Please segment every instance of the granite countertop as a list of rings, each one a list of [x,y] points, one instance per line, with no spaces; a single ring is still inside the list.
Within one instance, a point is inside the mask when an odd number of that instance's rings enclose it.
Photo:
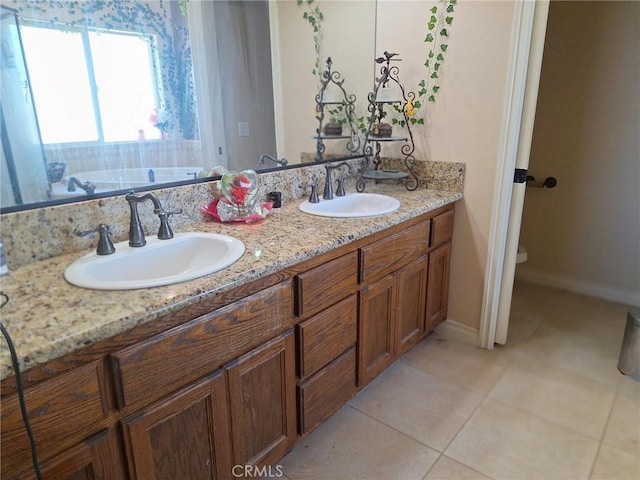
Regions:
[[[226,291],[298,263],[419,215],[461,199],[463,194],[456,192],[424,189],[410,192],[400,186],[374,185],[366,191],[390,194],[401,201],[400,209],[393,213],[378,217],[347,219],[316,217],[297,210],[301,200],[291,202],[279,209],[274,209],[268,218],[256,224],[222,224],[214,222],[200,222],[188,230],[231,235],[243,241],[246,248],[244,255],[229,268],[197,279],[172,285],[139,290],[109,291],[90,290],[72,286],[63,279],[63,272],[68,265],[90,251],[76,252],[32,263],[11,271],[9,277],[2,277],[2,290],[10,299],[1,312],[2,321],[12,338],[23,370],[40,365],[83,347],[118,334],[170,312],[183,308],[200,297]],[[0,353],[0,379],[13,375],[8,348],[4,343]]]

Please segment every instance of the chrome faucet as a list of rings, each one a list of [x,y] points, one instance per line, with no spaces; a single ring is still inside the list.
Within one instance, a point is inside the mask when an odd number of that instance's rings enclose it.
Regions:
[[[334,170],[344,166],[348,167],[349,173],[353,173],[353,169],[349,163],[344,161],[336,165],[325,164],[326,176],[323,195],[323,199],[329,200],[334,198],[334,194],[332,181],[331,174],[332,170]],[[344,196],[344,189],[342,188],[340,192]]]
[[[268,154],[264,154],[262,155],[261,155],[259,160],[258,165],[262,165],[266,163],[265,160],[267,159],[278,165],[285,166],[289,163],[288,162],[285,158],[280,159],[276,159],[276,158]]]
[[[158,215],[160,219],[160,225],[157,237],[162,240],[173,238],[174,235],[168,221],[169,216],[175,214],[182,213],[181,209],[173,211],[168,211],[164,210],[158,198],[152,193],[148,193],[137,197],[132,190],[124,196],[129,204],[131,214],[130,218],[129,243],[130,247],[143,247],[146,243],[145,235],[142,227],[137,208],[137,204],[147,200],[151,200],[154,206],[154,213]]]
[[[94,194],[96,187],[96,185],[89,181],[81,182],[78,178],[74,177],[70,177],[67,181],[67,192],[76,192],[76,186],[84,190],[86,194]]]

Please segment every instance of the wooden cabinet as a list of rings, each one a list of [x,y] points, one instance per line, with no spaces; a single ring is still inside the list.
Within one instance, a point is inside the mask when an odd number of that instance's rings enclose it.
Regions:
[[[222,370],[146,408],[124,420],[124,432],[130,459],[131,477],[140,480],[172,480],[184,478],[191,480],[228,479],[233,477],[233,465],[271,465],[293,447],[296,437],[295,383],[294,343],[291,331],[234,360]]]
[[[112,355],[113,368],[115,372],[119,407],[154,400],[211,372],[225,363],[273,338],[294,325],[291,282],[284,282],[254,294],[120,351]]]
[[[300,434],[306,434],[338,409],[354,395],[356,384],[356,362],[355,347],[357,339],[357,296],[354,292],[348,297],[298,325],[298,375],[300,379],[298,387],[298,425]]]
[[[422,338],[424,330],[427,261],[426,257],[429,247],[431,225],[430,220],[425,220],[402,231],[379,240],[360,249],[361,266],[360,309],[358,347],[358,384],[361,388],[374,378],[390,365],[400,353],[404,352]]]
[[[360,283],[367,283],[379,279],[388,274],[398,270],[402,266],[411,262],[427,253],[429,247],[430,225],[430,220],[426,220],[397,233],[390,235],[363,247],[360,250]]]
[[[113,428],[101,432],[81,443],[45,462],[39,466],[44,479],[71,480],[93,480],[97,479],[110,480],[120,480],[127,478],[119,438]],[[32,480],[37,477],[32,470],[18,477],[22,480]]]
[[[228,380],[234,465],[271,465],[288,452],[293,446],[296,440],[295,369],[295,353],[293,332],[288,332],[241,357],[236,361],[226,367]]]
[[[425,333],[425,311],[427,287],[428,256],[424,256],[401,269],[396,274],[397,300],[395,338],[395,354],[400,355],[408,350],[422,339]]]
[[[25,400],[35,441],[37,445],[40,460],[45,461],[79,445],[80,449],[86,440],[104,428],[99,422],[107,420],[110,408],[104,384],[103,363],[95,361],[59,375],[25,390]],[[27,434],[23,424],[17,394],[2,398],[1,420],[2,432],[1,444],[2,448],[1,477],[8,479],[31,467],[31,457]],[[100,455],[100,450],[96,450],[95,455]]]
[[[395,313],[396,309],[395,292],[395,279],[394,275],[389,275],[370,285],[361,288],[359,295],[360,312],[358,336],[358,386],[362,387],[389,366],[393,361],[395,354]]]
[[[454,210],[451,209],[441,214],[436,216],[432,220],[432,227],[431,232],[430,247],[434,248],[451,240],[453,234],[454,218]]]
[[[383,371],[399,356],[421,340],[425,332],[425,307],[426,301],[428,256],[423,256],[395,272],[374,283],[360,289],[359,357],[358,384],[361,388]]]
[[[358,260],[357,250],[344,255],[296,276],[297,314],[303,318],[312,317],[299,323],[296,328],[298,361],[298,384],[297,388],[298,406],[298,432],[304,436],[339,408],[354,395],[356,387],[356,360],[355,347],[357,339],[357,319],[358,315],[357,288]]]
[[[184,478],[192,480],[205,480],[231,478],[231,441],[229,433],[229,415],[224,371],[220,371],[172,395],[145,408],[123,421],[123,428],[129,456],[131,478],[141,480],[174,480]]]
[[[425,331],[430,332],[440,323],[446,318],[449,286],[449,277],[451,250],[451,243],[446,243],[432,251],[429,256],[428,283],[426,310],[426,320]]]
[[[299,274],[295,277],[296,293],[296,314],[301,318],[306,318],[324,309],[342,299],[357,288],[357,281],[358,261],[357,252],[354,251],[310,270]]]
[[[358,351],[358,386],[363,387],[385,369],[400,355],[408,350],[446,318],[448,295],[450,253],[454,213],[453,209],[449,209],[431,218],[360,248],[360,271]]]
[[[305,379],[329,363],[351,347],[355,346],[357,335],[357,297],[355,293],[306,321],[302,322],[298,325],[298,349],[299,353],[298,368],[300,378]]]
[[[301,434],[308,433],[337,410],[352,397],[355,392],[355,381],[356,357],[355,346],[351,348],[308,379],[300,383],[298,389],[299,393],[299,428]]]

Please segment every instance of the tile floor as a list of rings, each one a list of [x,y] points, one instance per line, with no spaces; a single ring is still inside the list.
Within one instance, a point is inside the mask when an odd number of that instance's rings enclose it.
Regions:
[[[620,374],[616,367],[628,310],[625,306],[538,286],[518,282],[515,287],[508,342],[490,351],[449,340],[436,332],[412,349],[303,441],[281,462],[286,479],[307,480],[499,479],[570,480],[577,479],[640,480],[640,382]]]

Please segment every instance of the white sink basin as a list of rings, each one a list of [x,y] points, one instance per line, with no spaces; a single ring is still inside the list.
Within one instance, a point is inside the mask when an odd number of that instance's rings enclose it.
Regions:
[[[79,287],[102,290],[124,290],[145,288],[172,284],[194,279],[223,269],[231,265],[243,255],[245,248],[243,243],[238,239],[225,235],[195,232],[177,233],[171,240],[160,240],[155,237],[147,237],[147,244],[143,247],[130,247],[127,241],[115,244],[116,252],[110,255],[97,255],[95,252],[82,257],[69,265],[64,274],[67,281]]]
[[[394,212],[400,207],[400,202],[396,199],[386,195],[371,193],[353,193],[343,196],[337,196],[330,200],[322,200],[318,203],[311,203],[307,200],[300,204],[299,209],[303,212],[310,214],[321,216],[346,218],[347,217],[364,217],[382,215]]]

